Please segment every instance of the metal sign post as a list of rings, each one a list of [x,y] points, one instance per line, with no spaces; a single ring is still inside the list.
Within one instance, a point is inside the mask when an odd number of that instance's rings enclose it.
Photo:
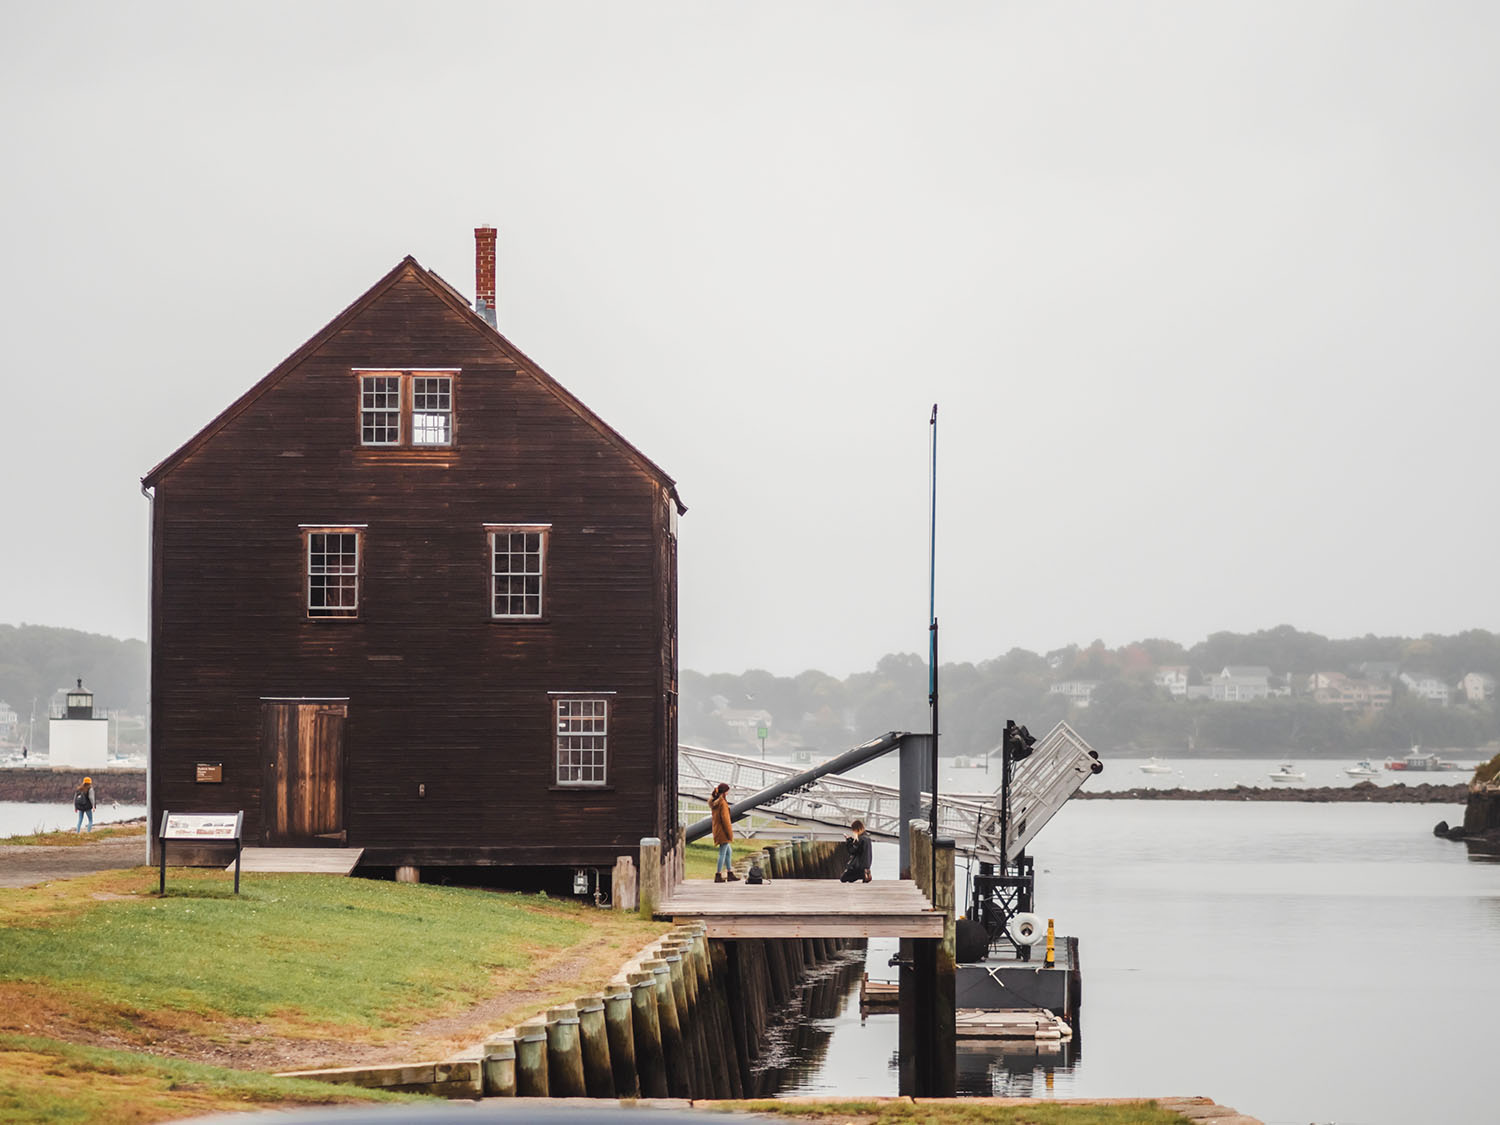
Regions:
[[[235,847],[235,870],[234,893],[239,894],[241,863],[243,810],[234,813],[186,814],[164,811],[158,836],[160,865],[159,895],[165,895],[166,847],[168,840],[207,842],[233,842]]]

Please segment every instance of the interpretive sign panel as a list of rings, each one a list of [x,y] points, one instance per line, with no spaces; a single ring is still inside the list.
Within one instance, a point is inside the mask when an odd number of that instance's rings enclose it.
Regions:
[[[195,780],[199,783],[222,783],[222,763],[207,763],[201,762],[196,764],[196,773]]]
[[[205,814],[174,814],[169,812],[164,814],[163,823],[160,835],[162,839],[192,839],[233,841],[239,837],[243,813]]]
[[[165,895],[166,850],[168,840],[186,841],[202,843],[233,843],[235,850],[235,893],[239,894],[241,850],[241,835],[243,810],[233,813],[186,814],[164,811],[158,837],[160,861],[160,894]]]

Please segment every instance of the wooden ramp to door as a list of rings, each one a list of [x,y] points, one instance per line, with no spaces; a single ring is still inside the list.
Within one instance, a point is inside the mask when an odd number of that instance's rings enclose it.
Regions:
[[[240,854],[242,871],[248,873],[315,873],[349,875],[357,865],[363,853],[364,848],[267,848],[245,847]],[[232,870],[235,864],[231,863],[225,870]]]

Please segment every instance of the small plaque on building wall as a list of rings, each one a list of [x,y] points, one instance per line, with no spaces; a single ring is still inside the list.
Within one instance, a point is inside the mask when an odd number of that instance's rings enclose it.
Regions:
[[[201,762],[196,764],[196,783],[222,783],[222,763],[205,763]]]

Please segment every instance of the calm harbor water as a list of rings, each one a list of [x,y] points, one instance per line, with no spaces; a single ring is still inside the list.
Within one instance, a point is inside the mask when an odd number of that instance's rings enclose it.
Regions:
[[[1035,841],[1038,911],[1080,939],[1084,999],[1075,1044],[1060,1055],[1001,1054],[988,1048],[960,1053],[962,1092],[1071,1097],[1206,1094],[1271,1123],[1387,1125],[1495,1119],[1487,1058],[1500,989],[1500,864],[1471,860],[1464,846],[1431,836],[1434,822],[1462,818],[1461,806],[1118,801],[1070,803]],[[857,983],[840,1013],[817,1023],[824,1036],[816,1065],[789,1075],[784,1093],[896,1093],[896,1016],[859,1016]],[[873,979],[893,978],[887,963],[896,943],[872,941],[867,965]],[[894,876],[895,848],[880,846],[876,862]]]
[[[0,838],[63,829],[72,830],[77,822],[77,814],[68,803],[33,803],[0,801]],[[144,817],[146,810],[144,805],[113,805],[107,801],[94,811],[94,823],[96,827],[102,824]]]

